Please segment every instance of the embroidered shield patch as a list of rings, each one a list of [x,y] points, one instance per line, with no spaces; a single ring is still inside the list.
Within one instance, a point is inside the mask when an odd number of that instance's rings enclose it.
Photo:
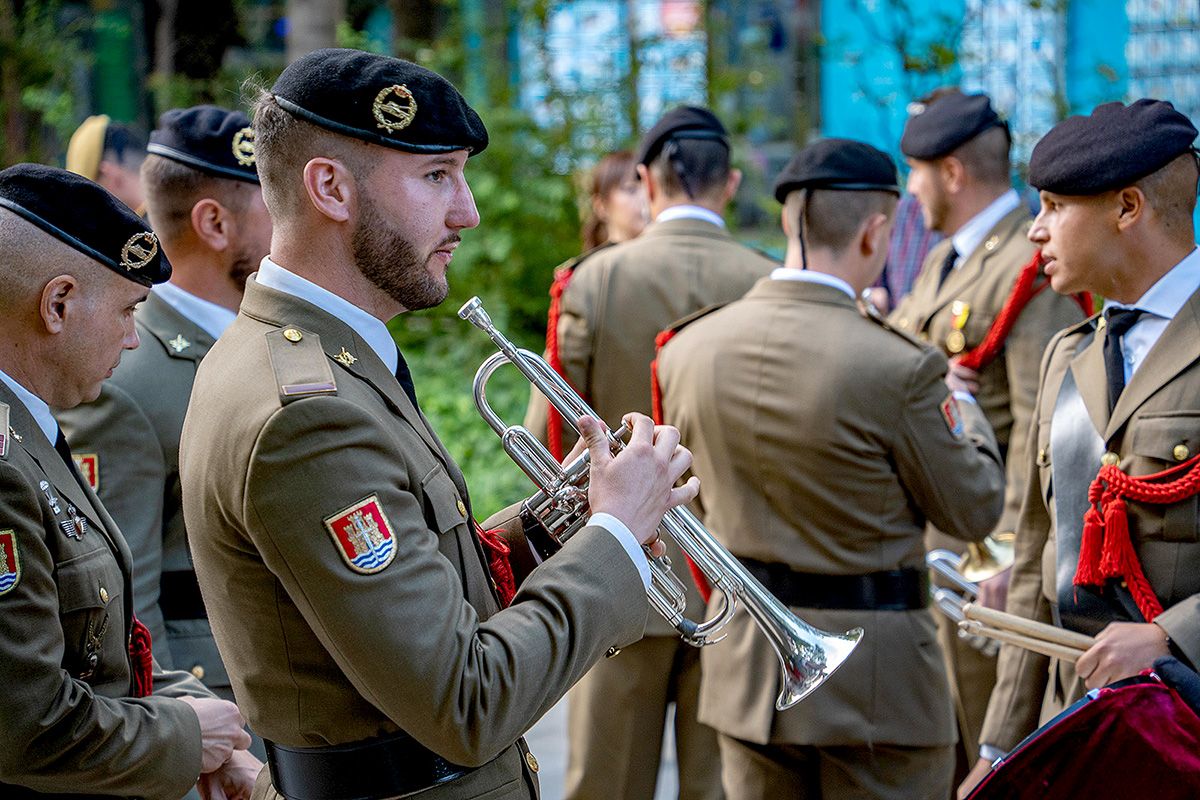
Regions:
[[[0,596],[2,596],[17,586],[20,578],[20,565],[16,539],[14,531],[10,529],[0,531]]]
[[[373,495],[325,519],[324,523],[343,559],[352,570],[364,574],[370,574],[382,571],[394,559],[397,549],[390,525],[379,503],[377,495]]]
[[[959,406],[955,397],[951,394],[940,406],[941,413],[946,424],[950,432],[955,439],[960,439],[964,434],[964,425]]]
[[[92,490],[98,492],[100,483],[98,460],[98,454],[90,453],[85,454],[73,454],[73,458],[79,471]]]

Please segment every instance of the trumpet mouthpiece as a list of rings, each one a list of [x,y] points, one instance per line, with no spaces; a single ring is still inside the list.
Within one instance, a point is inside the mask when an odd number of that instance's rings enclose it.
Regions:
[[[482,329],[486,329],[491,326],[491,321],[489,316],[482,306],[482,302],[478,296],[474,296],[462,306],[458,312],[459,317],[469,322]]]

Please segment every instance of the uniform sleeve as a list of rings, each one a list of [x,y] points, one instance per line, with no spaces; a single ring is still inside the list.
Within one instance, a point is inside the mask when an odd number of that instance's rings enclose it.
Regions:
[[[1194,668],[1200,664],[1200,595],[1192,595],[1166,609],[1153,621],[1167,632],[1167,634],[1178,649]]]
[[[167,467],[162,448],[154,428],[133,397],[113,382],[108,381],[96,401],[57,414],[74,454],[93,453],[97,456],[99,479],[98,495],[129,545],[133,558],[134,611],[150,631],[157,658],[166,670],[173,668],[162,612],[159,605],[163,552],[163,514]]]
[[[1048,541],[1051,523],[1041,489],[1041,481],[1036,460],[1036,442],[1038,433],[1035,425],[1030,423],[1024,449],[1024,488],[1015,533],[1015,555],[1007,598],[1006,612],[1045,623],[1052,623],[1050,605],[1043,593],[1042,559]],[[979,741],[1005,751],[1012,749],[1019,741],[1038,727],[1050,662],[1048,657],[1009,645],[1002,645],[997,668],[997,681],[991,697]],[[1042,361],[1040,384],[1044,382],[1050,355],[1049,349]],[[1040,388],[1034,411],[1045,401]]]
[[[1048,344],[1058,331],[1083,321],[1083,312],[1074,300],[1048,289],[1043,291],[1024,308],[1005,344],[1004,356],[1013,422],[1006,460],[1006,487],[1004,512],[997,530],[1014,532],[1025,492],[1028,463],[1028,431],[1032,421],[1039,381],[1042,358]]]
[[[402,453],[380,431],[380,422],[363,409],[336,396],[291,402],[267,421],[255,445],[245,488],[245,517],[251,539],[317,637],[358,691],[416,740],[454,763],[480,765],[507,747],[560,698],[607,649],[641,638],[648,610],[638,573],[614,537],[598,527],[586,527],[526,578],[511,606],[482,622],[464,599],[461,578],[439,549],[439,533],[427,527],[427,515],[437,520],[442,536],[454,535],[461,523],[432,498],[452,486],[439,465],[412,487]],[[326,525],[363,500],[374,500],[397,546],[395,559],[368,575],[351,568]]]
[[[97,696],[88,685],[72,678],[62,667],[65,648],[54,562],[44,540],[44,525],[37,499],[20,473],[7,464],[0,464],[0,532],[13,532],[20,564],[19,580],[0,597],[0,684],[10,688],[0,706],[0,730],[4,730],[4,746],[0,748],[0,781],[51,794],[78,792],[82,786],[94,794],[147,797],[181,797],[197,780],[201,764],[201,738],[198,720],[189,706],[169,698],[118,699]]]
[[[992,531],[1002,509],[1004,478],[994,434],[977,405],[954,401],[944,381],[946,361],[938,352],[928,349],[909,378],[897,436],[895,457],[900,481],[913,496],[917,505],[938,529],[958,539],[980,540]]]

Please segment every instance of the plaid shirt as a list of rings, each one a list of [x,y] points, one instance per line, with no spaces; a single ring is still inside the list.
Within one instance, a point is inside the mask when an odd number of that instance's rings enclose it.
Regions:
[[[875,286],[886,288],[889,293],[890,307],[895,308],[902,298],[909,294],[929,250],[943,238],[941,234],[925,228],[919,203],[914,196],[906,194],[900,200],[895,211],[895,222],[889,245],[885,268]]]

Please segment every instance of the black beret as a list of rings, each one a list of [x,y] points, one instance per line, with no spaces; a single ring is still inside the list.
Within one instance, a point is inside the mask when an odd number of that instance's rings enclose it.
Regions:
[[[1052,128],[1034,147],[1029,164],[1029,183],[1035,188],[1065,195],[1090,195],[1124,187],[1162,168],[1179,156],[1191,150],[1198,131],[1186,116],[1175,110],[1170,102],[1148,99],[1140,99],[1127,106],[1115,101],[1097,106],[1089,116],[1072,116]]]
[[[729,147],[727,130],[711,111],[703,108],[690,106],[681,106],[666,113],[650,130],[642,139],[637,152],[636,164],[648,165],[655,159],[667,141],[674,139],[703,139],[719,141]]]
[[[1007,131],[1007,125],[994,110],[987,95],[982,94],[968,95],[955,91],[941,96],[927,104],[915,103],[910,106],[910,115],[901,138],[900,149],[905,156],[926,161],[941,158],[976,136],[993,127],[1004,127]]]
[[[355,50],[330,48],[313,51],[287,66],[271,90],[280,106],[293,115],[331,131],[369,142],[413,153],[443,153],[466,148],[474,156],[488,145],[488,134],[481,119],[452,84],[438,74],[408,61]]]
[[[892,159],[879,149],[858,141],[839,138],[831,138],[818,141],[802,149],[785,167],[776,179],[774,191],[776,200],[783,203],[790,192],[802,189],[828,189],[850,191],[882,191],[900,194],[897,169]]]
[[[254,146],[254,131],[246,114],[209,105],[202,105],[184,109],[172,109],[160,116],[158,128],[151,133],[146,152],[173,160],[214,176],[258,183]]]
[[[101,186],[66,170],[35,164],[18,164],[0,171],[0,205],[68,245],[133,281],[148,286],[166,281],[171,276],[171,268],[160,248],[157,237],[135,213]]]

